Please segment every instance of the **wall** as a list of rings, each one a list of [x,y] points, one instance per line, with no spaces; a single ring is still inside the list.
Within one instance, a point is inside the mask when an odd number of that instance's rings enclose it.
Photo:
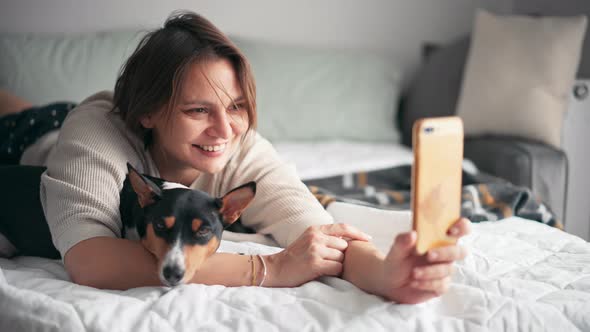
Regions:
[[[147,28],[160,25],[171,11],[182,8],[194,10],[206,16],[226,33],[294,44],[324,45],[337,47],[378,50],[388,52],[411,74],[419,63],[421,46],[424,41],[447,42],[468,32],[471,28],[475,9],[480,6],[496,12],[509,12],[512,7],[512,0],[343,0],[254,0],[250,1],[210,0],[173,0],[169,1],[115,0],[92,1],[80,0],[0,0],[0,32],[66,32],[71,33],[127,27],[140,27]]]
[[[590,1],[586,0],[561,0],[557,1],[553,0],[513,0],[513,12],[519,14],[528,14],[551,15],[566,16],[584,14],[590,17]],[[578,76],[584,78],[590,78],[590,33],[586,33],[582,58],[578,72]]]

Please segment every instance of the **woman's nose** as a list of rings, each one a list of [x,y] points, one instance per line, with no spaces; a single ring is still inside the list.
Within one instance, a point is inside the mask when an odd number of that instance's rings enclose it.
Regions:
[[[220,112],[213,117],[211,125],[208,130],[208,134],[212,136],[227,139],[231,137],[232,128],[231,125],[231,120],[226,112]]]

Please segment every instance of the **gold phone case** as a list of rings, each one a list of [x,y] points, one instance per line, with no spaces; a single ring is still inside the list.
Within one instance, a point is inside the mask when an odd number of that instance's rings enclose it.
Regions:
[[[427,118],[417,121],[413,127],[413,140],[414,162],[412,168],[412,182],[411,205],[413,213],[413,228],[417,233],[417,253],[423,254],[432,248],[455,243],[455,239],[447,235],[448,228],[460,218],[463,148],[463,124],[460,118],[454,117]]]

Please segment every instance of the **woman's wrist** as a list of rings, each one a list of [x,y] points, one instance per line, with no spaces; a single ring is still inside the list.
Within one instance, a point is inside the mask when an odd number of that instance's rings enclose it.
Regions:
[[[261,269],[259,269],[258,279],[259,281],[258,285],[259,287],[263,287],[266,281],[268,271],[266,262],[263,256],[259,254],[257,257],[259,260],[261,264]]]
[[[347,249],[345,253],[345,258],[343,262],[343,272],[341,277],[367,292],[374,294],[382,294],[381,284],[383,284],[384,266],[385,256],[379,250],[369,243],[362,241],[350,241]]]
[[[264,287],[280,287],[284,286],[284,284],[279,276],[280,268],[280,253],[277,254],[261,256],[261,259],[263,259],[266,266],[266,276],[264,282],[261,286]],[[259,279],[257,280],[262,280],[264,272],[264,266],[261,266],[261,269],[259,269]]]

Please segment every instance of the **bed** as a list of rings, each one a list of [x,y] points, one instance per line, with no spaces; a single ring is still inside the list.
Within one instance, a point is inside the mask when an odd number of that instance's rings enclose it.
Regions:
[[[495,222],[474,224],[472,233],[462,240],[471,253],[464,261],[458,262],[451,289],[443,296],[418,305],[399,305],[365,293],[346,281],[337,278],[325,277],[296,288],[278,288],[274,289],[250,287],[229,288],[221,286],[187,285],[174,288],[149,287],[118,291],[103,291],[70,283],[61,261],[30,257],[20,257],[10,260],[0,258],[0,331],[168,331],[197,330],[234,331],[238,330],[299,331],[353,330],[476,331],[480,330],[505,331],[527,330],[532,331],[590,331],[590,243],[552,227],[516,217]],[[356,225],[373,235],[380,249],[386,250],[396,232],[409,228],[408,213],[385,216],[383,211],[374,211],[376,218]],[[234,242],[223,240],[220,250],[226,252],[273,253],[281,249],[253,242]]]

